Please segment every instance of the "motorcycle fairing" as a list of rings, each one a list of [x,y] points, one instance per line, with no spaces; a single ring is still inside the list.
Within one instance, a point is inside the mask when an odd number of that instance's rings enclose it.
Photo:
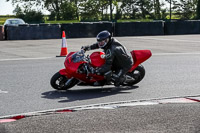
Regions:
[[[68,73],[66,69],[61,69],[59,72],[60,74],[66,76],[67,78],[71,78],[72,76]]]
[[[87,74],[83,73],[78,73],[77,71],[81,65],[88,62],[83,59],[81,59],[82,56],[80,54],[80,57],[78,55],[75,54],[78,52],[70,52],[67,56],[67,57],[64,64],[66,69],[62,69],[59,71],[61,75],[65,75],[67,78],[71,78],[73,77],[80,80],[81,81],[88,83],[92,83],[96,81],[99,81],[104,80],[104,76],[100,75],[93,74],[91,73]],[[130,72],[134,70],[137,66],[146,60],[151,57],[152,54],[150,50],[135,50],[131,51],[132,56],[134,61],[134,63],[132,67],[129,71]],[[90,62],[89,64],[94,67],[98,67],[102,66],[105,62],[105,60],[102,55],[106,55],[102,52],[93,52],[90,56]],[[77,55],[78,60],[76,58]]]
[[[132,67],[129,71],[130,72],[134,70],[138,65],[145,61],[152,56],[152,54],[150,50],[135,50],[131,51],[131,54],[134,61],[134,65]]]
[[[105,65],[105,53],[103,52],[93,52],[90,56],[90,64],[94,67],[99,67],[103,65],[104,63]]]
[[[88,62],[83,59],[85,58],[81,55],[77,55],[79,54],[76,52],[70,52],[67,56],[65,61],[64,64],[66,69],[62,69],[58,72],[62,75],[67,76],[65,77],[70,78],[74,77],[79,80],[88,83],[92,83],[96,81],[102,80],[105,78],[101,75],[99,75],[88,73],[90,74],[86,75],[88,74],[78,73],[78,71],[77,71],[81,65]],[[91,54],[91,65],[93,65],[95,67],[103,65],[105,61],[104,60],[106,59],[100,59],[100,56],[104,53],[100,52],[93,52],[95,53]],[[100,60],[100,61],[93,59],[95,58],[99,58]]]
[[[68,69],[61,69],[59,72],[60,74],[66,76],[68,78],[72,78],[72,76],[70,76],[74,73],[72,72],[75,72],[78,65],[75,66],[77,67],[69,67],[69,65],[70,65],[72,61],[72,57],[74,53],[77,53],[75,52],[70,52],[67,56],[64,63],[65,67],[66,68]]]

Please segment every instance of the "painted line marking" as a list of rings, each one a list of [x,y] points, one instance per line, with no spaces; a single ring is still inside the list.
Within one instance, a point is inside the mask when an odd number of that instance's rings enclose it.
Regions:
[[[200,99],[194,98],[196,99],[192,98],[185,98],[194,102],[200,102]]]
[[[169,55],[200,55],[200,53],[152,53],[152,55],[157,56],[161,56],[164,55],[162,56]]]
[[[8,93],[8,91],[4,91],[0,90],[0,93],[4,93],[4,94]]]
[[[39,60],[48,59],[57,58],[55,57],[41,57],[37,58],[21,58],[7,59],[0,59],[0,62],[7,61],[13,61],[28,60]],[[153,56],[159,56],[174,55],[200,55],[200,53],[152,53]]]
[[[1,120],[0,118],[0,123],[6,123],[16,121],[15,119],[3,119]]]
[[[176,97],[168,98],[152,99],[140,100],[126,101],[122,101],[106,103],[101,103],[97,104],[87,105],[78,106],[61,108],[45,110],[41,111],[30,112],[21,114],[17,114],[4,116],[0,116],[0,120],[12,119],[16,119],[17,120],[22,118],[35,116],[44,115],[48,115],[57,113],[72,112],[82,110],[99,109],[116,109],[120,107],[126,107],[137,106],[150,105],[165,104],[182,103],[191,103],[200,102],[200,96],[198,95],[199,96],[194,96]]]
[[[54,58],[56,57],[41,57],[37,58],[21,58],[7,59],[0,59],[0,61],[13,61],[26,60],[38,60],[42,59],[40,60],[45,59],[49,59]]]
[[[161,104],[174,103],[191,103],[198,102],[187,98],[175,98],[173,99],[168,99],[158,100],[158,103]]]
[[[136,38],[141,39],[152,40],[156,40],[169,41],[183,42],[189,42],[196,43],[200,43],[200,41],[196,41],[186,40],[172,39],[161,38],[157,38],[143,37],[133,37]]]

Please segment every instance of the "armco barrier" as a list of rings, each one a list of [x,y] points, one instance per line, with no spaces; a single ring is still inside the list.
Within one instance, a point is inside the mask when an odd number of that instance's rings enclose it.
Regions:
[[[112,23],[110,22],[102,22],[90,23],[84,22],[86,23],[76,23],[66,24],[62,24],[62,28],[61,29],[66,32],[66,37],[68,38],[72,38],[89,37],[96,37],[96,36],[99,32],[103,30],[107,30],[112,33]]]
[[[69,38],[97,37],[96,36],[99,32],[103,30],[107,30],[113,34],[115,36],[131,36],[152,35],[168,35],[189,34],[200,34],[200,21],[196,20],[197,21],[178,21],[166,22],[162,21],[152,22],[130,22],[118,23],[106,22],[102,22],[86,23],[88,22],[81,23],[77,23],[61,24],[63,25],[57,24],[28,24],[16,26],[7,26],[5,31],[5,35],[7,38],[7,40],[22,40],[43,39],[60,39],[61,37],[62,31],[66,31],[66,37]],[[0,35],[0,40],[2,37],[2,35]],[[4,30],[1,28],[0,26],[0,30]]]
[[[192,20],[194,21],[179,21],[165,22],[164,31],[165,31],[165,35],[174,35],[189,34],[200,34],[200,21],[196,20]]]
[[[4,29],[3,26],[0,26],[0,40],[1,40],[5,39],[3,37],[4,33]]]
[[[6,39],[9,40],[20,40],[19,36],[21,29],[19,30],[18,26],[6,26],[5,30],[6,34]]]
[[[61,38],[61,25],[57,24],[52,24],[46,25],[48,24],[42,24],[44,25],[40,25],[39,27],[41,31],[40,31],[42,35],[41,34],[42,38],[39,39],[57,39]]]
[[[23,24],[25,25],[13,26],[7,26],[7,40],[25,40],[42,39],[56,39],[61,38],[61,26],[59,24],[53,25],[47,24],[33,25]]]
[[[163,27],[164,23],[163,25],[164,22],[125,22],[123,23],[115,23],[115,36],[132,36],[149,35],[164,35],[164,31]]]

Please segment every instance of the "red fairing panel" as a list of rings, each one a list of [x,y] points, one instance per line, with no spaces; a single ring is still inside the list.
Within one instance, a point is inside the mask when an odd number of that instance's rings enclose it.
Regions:
[[[90,56],[91,61],[91,65],[94,67],[99,67],[103,65],[104,63],[105,65],[105,53],[103,52],[93,52]]]
[[[60,74],[66,76],[67,78],[71,78],[70,74],[66,72],[68,71],[65,69],[61,69],[59,72]]]
[[[72,61],[72,56],[74,52],[72,53],[70,53],[67,57],[64,64],[67,72],[69,76],[70,75],[73,75],[74,78],[76,74],[77,76],[77,71],[81,63],[82,64],[87,62],[83,61],[77,62],[76,63]],[[68,76],[67,76],[68,78],[70,77]]]
[[[76,52],[70,52],[67,56],[64,63],[66,69],[61,69],[59,72],[60,74],[66,76],[67,78],[71,78],[73,73],[75,73],[77,69],[78,65],[74,63],[70,63],[73,62],[71,60],[71,56]],[[73,66],[75,67],[72,67]]]
[[[67,55],[66,60],[68,58],[76,52],[71,52]]]
[[[131,71],[132,71],[140,64],[145,61],[152,56],[152,54],[150,50],[135,50],[131,51],[131,52],[134,62],[134,64],[130,70]]]

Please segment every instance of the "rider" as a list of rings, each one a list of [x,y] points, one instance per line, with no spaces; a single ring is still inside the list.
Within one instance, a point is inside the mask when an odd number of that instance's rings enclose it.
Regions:
[[[95,72],[97,75],[103,74],[108,82],[109,82],[110,78],[108,78],[111,73],[111,66],[115,73],[112,77],[114,81],[114,85],[116,86],[120,86],[120,85],[125,79],[125,75],[131,67],[133,63],[133,60],[131,54],[128,52],[127,51],[126,47],[122,45],[119,41],[114,38],[112,38],[110,33],[109,32],[105,30],[106,31],[102,31],[96,36],[97,42],[91,45],[85,46],[82,47],[82,49],[86,51],[95,49],[100,48],[101,48],[104,50],[105,54],[105,58],[106,60],[104,65],[96,69]]]

